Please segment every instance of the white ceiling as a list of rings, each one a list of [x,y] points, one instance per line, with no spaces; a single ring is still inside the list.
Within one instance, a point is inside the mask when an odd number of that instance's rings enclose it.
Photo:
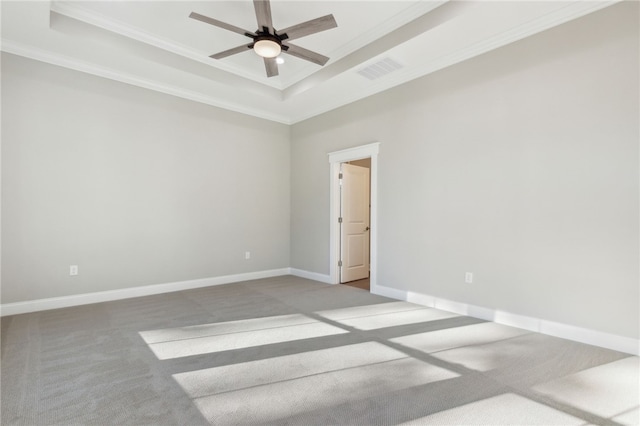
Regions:
[[[427,74],[608,6],[617,1],[471,1],[361,0],[353,1],[271,0],[274,28],[284,28],[328,14],[334,15],[339,27],[295,40],[295,44],[331,57],[324,67],[284,54],[285,63],[279,66],[280,76],[267,78],[261,58],[249,51],[218,60],[210,59],[209,55],[246,43],[248,39],[241,35],[188,18],[192,11],[253,31],[257,26],[252,2],[248,0],[223,1],[1,1],[2,47],[3,51],[82,71],[216,106],[288,124],[292,124]],[[364,77],[358,71],[382,60],[392,60],[401,67],[373,81]]]

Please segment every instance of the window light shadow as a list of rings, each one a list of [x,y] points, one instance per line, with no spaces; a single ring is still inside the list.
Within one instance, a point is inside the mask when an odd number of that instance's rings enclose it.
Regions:
[[[254,330],[241,331],[190,338],[147,344],[153,353],[161,360],[213,353],[225,351],[279,343],[288,342],[346,333],[347,331],[331,325],[312,320],[305,324],[298,324],[282,325],[278,327]]]
[[[319,311],[316,314],[325,318],[336,321],[352,318],[365,317],[375,315],[380,315],[390,313],[406,312],[407,311],[423,309],[422,306],[406,302],[390,302],[371,305],[360,305],[351,307]]]
[[[376,364],[406,358],[407,355],[376,342],[367,342],[292,354],[271,358],[174,374],[173,377],[191,398],[199,398],[220,393],[235,391],[253,387],[271,384],[330,372]]]
[[[239,332],[256,331],[287,326],[306,324],[312,323],[317,321],[301,314],[285,315],[247,319],[207,324],[201,324],[189,326],[139,332],[140,335],[147,344],[151,344],[205,337]]]
[[[346,410],[394,397],[403,398],[393,403],[400,407],[418,391],[429,401],[434,400],[438,405],[426,409],[416,400],[401,417],[410,424],[438,423],[531,424],[584,424],[594,420],[611,419],[612,424],[633,424],[638,418],[638,384],[633,385],[628,381],[638,377],[638,357],[632,357],[581,371],[556,369],[537,386],[517,389],[510,386],[511,364],[531,361],[537,369],[545,367],[539,356],[529,359],[522,355],[526,345],[518,340],[537,333],[489,322],[470,323],[462,316],[402,302],[391,302],[323,311],[248,319],[140,332],[141,337],[159,360],[173,360],[200,355],[197,369],[175,373],[172,377],[208,421],[213,424],[242,424],[305,420],[312,412],[328,420],[336,409]],[[240,357],[222,366],[219,354],[249,349],[255,352],[255,358]],[[386,415],[383,403],[377,409]],[[206,363],[219,363],[209,368]]]
[[[386,312],[373,315],[358,316],[342,319],[335,319],[342,324],[362,330],[372,330],[397,326],[420,323],[449,318],[458,317],[459,315],[452,313],[431,308],[416,309],[394,312]]]
[[[467,346],[493,342],[513,337],[531,333],[531,332],[490,322],[481,323],[421,333],[390,339],[393,342],[427,353],[433,353]]]
[[[339,370],[328,371],[296,378],[272,381],[266,380],[264,384],[215,394],[199,398],[194,398],[194,402],[205,418],[216,424],[221,418],[227,424],[269,423],[285,417],[302,413],[311,409],[330,409],[335,405],[348,401],[364,399],[373,396],[456,377],[458,375],[442,368],[429,365],[415,359],[403,358],[349,367]]]
[[[640,424],[640,383],[638,379],[640,375],[640,359],[636,357],[629,357],[594,367],[532,387],[535,391],[561,402],[624,424]]]
[[[482,425],[557,425],[561,426],[584,425],[585,421],[579,418],[512,393],[507,393],[458,406],[407,422],[400,423],[404,426],[412,425],[439,424]]]

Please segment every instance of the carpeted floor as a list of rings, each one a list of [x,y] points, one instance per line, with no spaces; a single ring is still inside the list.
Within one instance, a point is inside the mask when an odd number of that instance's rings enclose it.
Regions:
[[[111,425],[221,425],[240,424],[343,425],[442,424],[455,425],[538,424],[542,425],[639,424],[638,357],[380,297],[350,286],[331,286],[291,276],[286,276],[194,290],[2,318],[1,425]]]

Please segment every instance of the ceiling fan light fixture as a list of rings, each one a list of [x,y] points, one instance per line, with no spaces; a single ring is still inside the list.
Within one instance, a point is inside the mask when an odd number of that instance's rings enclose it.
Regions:
[[[279,43],[273,40],[266,39],[256,41],[253,48],[256,54],[264,58],[274,58],[278,56],[281,51],[281,47]]]

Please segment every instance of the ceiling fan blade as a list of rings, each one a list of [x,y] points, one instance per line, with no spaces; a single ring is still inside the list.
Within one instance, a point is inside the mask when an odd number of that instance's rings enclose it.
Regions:
[[[256,34],[252,32],[218,20],[199,14],[195,12],[191,12],[189,17],[211,25],[219,27],[251,38]]]
[[[278,35],[281,36],[287,35],[283,39],[291,40],[295,39],[337,27],[337,23],[331,14],[292,26],[282,30],[277,31]]]
[[[277,63],[275,58],[264,58],[264,62],[267,75],[267,77],[271,77],[279,75]]]
[[[259,31],[263,31],[263,27],[267,28],[269,33],[273,35],[273,26],[272,22],[271,9],[269,0],[254,0],[254,7],[256,15]]]
[[[319,65],[325,65],[329,58],[325,56],[307,49],[287,43],[288,44],[283,45],[288,48],[282,50],[283,52],[296,57],[315,63]]]
[[[251,44],[247,45],[243,45],[229,49],[209,56],[212,58],[215,59],[221,59],[238,53],[242,53],[243,52],[251,49]]]

